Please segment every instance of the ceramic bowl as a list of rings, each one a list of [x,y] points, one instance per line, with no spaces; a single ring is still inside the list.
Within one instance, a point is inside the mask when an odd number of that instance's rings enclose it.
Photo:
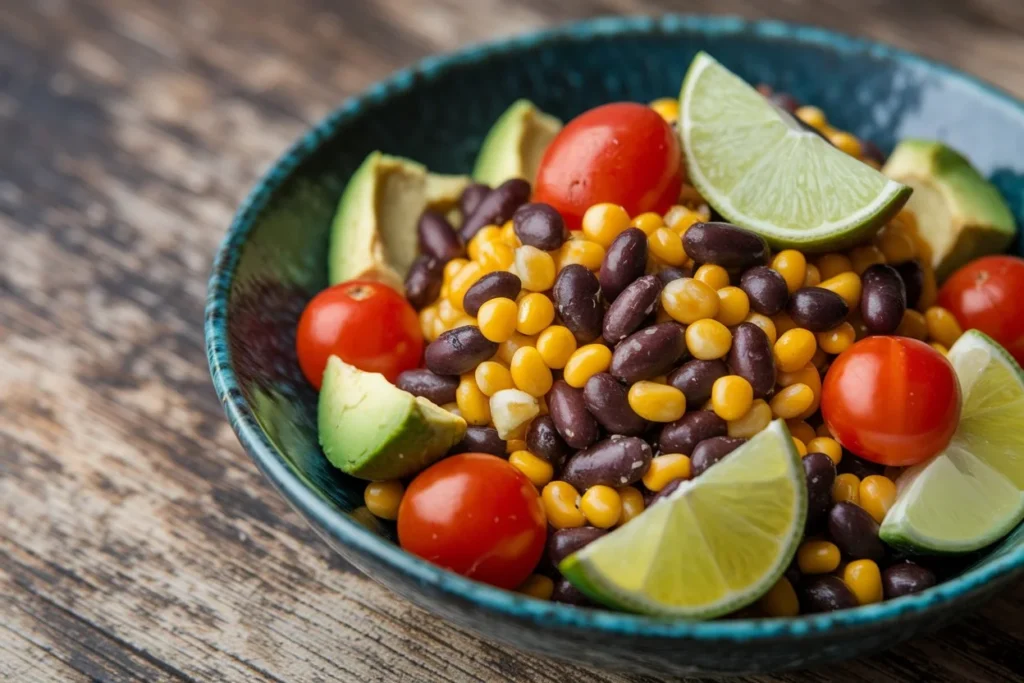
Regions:
[[[347,178],[370,151],[377,149],[417,159],[439,172],[468,172],[487,128],[514,99],[525,96],[565,120],[596,105],[615,100],[645,101],[675,94],[695,52],[704,49],[750,82],[765,82],[825,110],[833,123],[888,150],[903,136],[938,138],[965,152],[1009,200],[1019,224],[1024,220],[1024,105],[979,80],[898,50],[813,28],[719,17],[667,17],[659,19],[598,19],[427,59],[349,100],[291,147],[273,166],[241,206],[217,256],[209,287],[206,339],[213,382],[241,444],[275,487],[336,551],[367,574],[427,610],[490,639],[532,652],[599,667],[664,674],[765,672],[816,665],[877,651],[941,626],[991,596],[1024,571],[1024,528],[948,571],[952,578],[921,594],[841,612],[789,619],[692,621],[654,618],[542,602],[464,579],[401,551],[384,525],[371,529],[357,521],[364,483],[341,474],[326,461],[317,444],[314,394],[300,374],[294,352],[294,327],[304,304],[326,284],[325,255],[331,218]]]

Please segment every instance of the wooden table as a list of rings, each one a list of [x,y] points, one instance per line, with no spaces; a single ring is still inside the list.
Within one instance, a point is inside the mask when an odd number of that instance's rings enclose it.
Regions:
[[[236,205],[261,172],[302,130],[352,93],[423,55],[588,14],[701,8],[817,23],[878,38],[956,63],[1024,97],[1024,6],[1015,0],[864,2],[786,2],[768,10],[752,0],[554,2],[547,0],[289,0],[10,0],[0,5],[0,680],[209,681],[622,681],[640,679],[580,670],[485,643],[418,610],[361,575],[330,552],[262,479],[230,431],[208,380],[201,327],[205,285],[211,258]],[[957,626],[883,656],[834,669],[776,677],[776,681],[1000,681],[1024,672],[1024,584]]]

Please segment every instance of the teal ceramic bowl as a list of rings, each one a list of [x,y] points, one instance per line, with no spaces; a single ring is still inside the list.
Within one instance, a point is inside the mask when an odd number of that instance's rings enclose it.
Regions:
[[[921,594],[843,612],[789,619],[694,622],[646,617],[541,602],[465,579],[402,552],[384,526],[374,532],[350,514],[361,504],[363,483],[342,475],[327,463],[316,442],[315,395],[302,378],[293,350],[295,323],[305,303],[326,284],[325,254],[330,220],[347,178],[369,151],[377,149],[414,158],[441,172],[467,172],[488,127],[513,99],[527,97],[564,120],[601,103],[618,100],[644,101],[676,93],[687,65],[698,50],[706,50],[751,82],[765,82],[825,109],[833,123],[889,150],[898,139],[909,136],[939,138],[964,151],[1007,197],[1020,224],[1024,218],[1024,105],[976,79],[898,50],[812,28],[718,17],[667,17],[660,19],[599,19],[464,50],[453,55],[427,59],[352,98],[286,151],[243,203],[217,256],[209,288],[206,337],[212,380],[241,443],[274,486],[334,549],[373,578],[426,609],[485,637],[533,652],[594,666],[660,674],[764,672],[810,666],[878,651],[941,626],[994,594],[1024,572],[1024,527],[990,549],[949,569],[950,579]]]

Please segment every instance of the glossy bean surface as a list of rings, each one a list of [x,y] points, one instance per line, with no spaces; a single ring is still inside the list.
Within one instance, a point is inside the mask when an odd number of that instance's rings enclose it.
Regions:
[[[766,241],[757,234],[745,229],[724,222],[696,223],[688,228],[683,238],[685,253],[696,262],[702,264],[716,264],[728,269],[748,268],[766,263],[769,255],[769,249]]]
[[[610,434],[636,436],[641,435],[649,424],[631,408],[628,402],[628,389],[608,373],[598,373],[589,379],[583,389],[585,402],[589,411]]]
[[[763,315],[772,316],[782,311],[788,301],[789,293],[785,279],[776,271],[766,266],[759,266],[748,270],[741,276],[739,287],[747,294],[752,310]]]
[[[487,301],[497,298],[505,298],[515,301],[522,289],[520,278],[515,274],[505,271],[496,271],[483,276],[466,291],[463,302],[463,307],[467,314],[474,317],[478,314],[480,307]]]
[[[788,314],[797,325],[815,332],[820,332],[832,329],[844,321],[849,311],[849,307],[844,299],[832,291],[818,287],[803,287],[794,292],[789,298],[786,308]]]
[[[882,264],[874,264],[862,273],[861,315],[867,329],[874,334],[886,335],[894,333],[899,326],[907,306],[907,297],[904,282],[894,267]]]
[[[456,392],[460,380],[458,376],[434,374],[430,369],[413,369],[402,372],[395,381],[397,387],[414,395],[423,397],[439,406],[456,401]]]
[[[565,578],[560,578],[555,581],[551,601],[578,606],[587,606],[592,603],[583,593]]]
[[[564,326],[570,330],[581,345],[591,342],[601,335],[604,313],[601,301],[600,284],[592,272],[581,264],[569,264],[560,271],[555,281],[552,294],[558,316]]]
[[[438,375],[458,375],[475,370],[476,366],[493,356],[498,348],[498,344],[487,339],[476,326],[467,325],[444,332],[426,347],[424,358],[426,367]]]
[[[460,235],[464,243],[468,243],[479,230],[488,225],[496,225],[500,226],[512,217],[516,209],[528,201],[531,190],[529,183],[521,179],[511,179],[506,181],[486,194],[479,202],[474,211],[464,217],[463,225],[460,230]]]
[[[721,359],[709,360],[693,359],[686,362],[669,374],[667,378],[668,383],[683,392],[687,402],[687,406],[694,408],[702,405],[711,398],[713,383],[721,377],[730,374],[729,366]]]
[[[404,283],[406,299],[416,310],[420,310],[434,302],[438,297],[442,288],[443,266],[442,262],[434,257],[421,254],[412,263],[406,276]]]
[[[552,251],[559,248],[566,240],[568,236],[564,221],[559,213],[550,205],[543,203],[528,203],[519,207],[512,216],[513,228],[516,235],[522,244],[532,246],[545,251]]]
[[[661,283],[663,285],[674,280],[693,277],[693,269],[688,267],[665,267],[658,271],[656,275]]]
[[[697,445],[702,442],[717,437],[725,437],[727,433],[727,423],[711,410],[696,410],[687,413],[677,421],[665,425],[660,432],[658,441],[660,453],[681,453],[687,455],[692,455]],[[691,474],[693,472],[691,458]]]
[[[613,436],[598,442],[570,457],[565,464],[560,477],[582,492],[595,485],[618,487],[638,482],[646,473],[653,455],[650,446],[640,438],[634,437]]]
[[[629,384],[652,378],[665,373],[679,361],[686,353],[685,331],[682,325],[669,321],[650,326],[634,333],[618,344],[613,353],[609,372],[618,379]]]
[[[826,520],[833,503],[832,498],[832,491],[834,482],[837,475],[835,465],[829,456],[823,453],[815,452],[802,457],[802,463],[805,473],[808,498],[807,529],[819,529]]]
[[[750,384],[754,393],[754,398],[765,398],[771,395],[775,387],[776,379],[776,368],[771,343],[766,333],[754,323],[744,322],[737,326],[733,331],[732,345],[728,355],[728,366],[732,373],[746,379]]]
[[[463,244],[457,233],[442,213],[428,209],[421,214],[417,226],[417,236],[420,253],[434,258],[443,264],[463,254]]]
[[[506,441],[500,438],[496,429],[491,427],[469,426],[466,431],[464,437],[448,451],[450,455],[477,452],[486,453],[504,458],[506,454]]]
[[[480,183],[470,183],[463,191],[459,199],[459,208],[463,217],[468,216],[474,212],[484,198],[490,193],[491,189],[488,185]]]
[[[925,567],[910,561],[905,561],[888,567],[882,574],[883,591],[886,599],[891,599],[919,592],[935,585],[937,581],[934,573]]]
[[[655,275],[646,275],[639,278],[626,287],[609,307],[605,313],[603,321],[602,334],[605,341],[614,344],[622,340],[642,326],[646,319],[654,312],[657,307],[663,282]]]
[[[913,260],[895,266],[904,284],[907,308],[916,309],[920,300],[923,291],[925,278],[924,271],[919,261]]]
[[[577,551],[606,534],[607,530],[589,526],[559,529],[550,534],[547,541],[547,556],[550,562],[556,567],[567,556]]]
[[[634,281],[644,275],[647,263],[648,245],[646,234],[638,228],[629,228],[618,235],[609,246],[599,272],[599,280],[603,297],[611,303]]]
[[[594,443],[600,437],[600,429],[597,422],[587,409],[582,390],[572,387],[563,380],[557,380],[547,396],[548,409],[557,431],[568,446],[575,449],[582,449]]]
[[[855,607],[859,604],[855,596],[842,580],[835,576],[827,575],[805,577],[801,582],[798,591],[798,596],[802,613],[820,613]]]
[[[846,502],[839,502],[832,507],[828,516],[828,525],[829,535],[846,557],[853,559],[865,559],[880,560],[885,554],[884,546],[878,535],[879,525],[866,511],[854,503]]]
[[[694,447],[691,457],[691,477],[696,477],[721,460],[744,443],[747,439],[718,436],[701,441]]]
[[[541,415],[532,420],[526,434],[527,449],[536,456],[559,468],[570,451],[569,447],[558,432],[553,419],[550,415]]]

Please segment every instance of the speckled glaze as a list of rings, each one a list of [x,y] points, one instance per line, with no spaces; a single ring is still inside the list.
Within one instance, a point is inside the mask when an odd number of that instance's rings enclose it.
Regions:
[[[877,651],[938,627],[983,601],[1024,571],[1024,527],[985,552],[948,569],[953,578],[921,594],[839,613],[790,619],[695,622],[652,618],[545,603],[469,581],[408,555],[391,542],[392,528],[360,524],[350,513],[361,504],[362,483],[339,473],[325,460],[316,442],[314,393],[303,380],[294,355],[294,326],[305,302],[326,283],[325,255],[331,218],[345,181],[369,151],[377,149],[414,158],[441,172],[468,172],[486,129],[514,98],[526,97],[565,120],[595,105],[614,100],[645,101],[676,93],[687,66],[697,50],[706,50],[751,82],[765,82],[825,109],[832,122],[888,149],[906,136],[939,138],[966,152],[1008,199],[1019,223],[1024,219],[1024,105],[980,81],[903,52],[813,28],[719,17],[667,17],[660,19],[605,19],[585,22],[422,61],[348,101],[286,152],[243,203],[217,256],[209,288],[206,337],[212,380],[241,443],[275,487],[333,548],[372,577],[421,606],[483,636],[535,652],[594,666],[662,674],[766,672],[814,665]]]

